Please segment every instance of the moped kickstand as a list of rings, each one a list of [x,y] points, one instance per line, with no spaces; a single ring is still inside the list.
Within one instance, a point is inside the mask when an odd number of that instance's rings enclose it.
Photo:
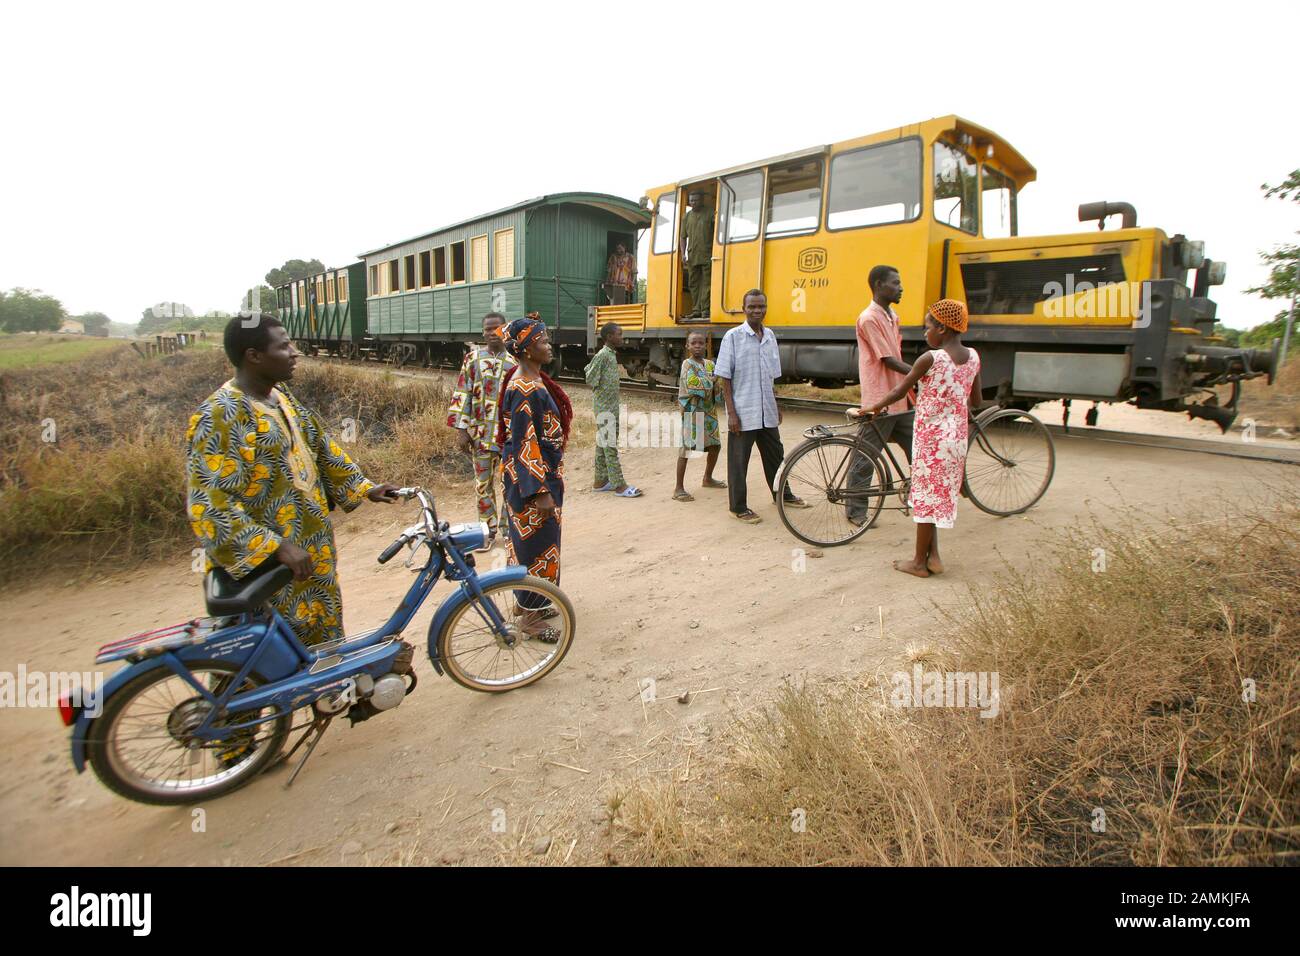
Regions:
[[[333,715],[323,717],[317,716],[285,757],[284,762],[288,762],[309,738],[312,738],[309,745],[284,786],[286,790],[290,788],[324,734],[333,719]]]

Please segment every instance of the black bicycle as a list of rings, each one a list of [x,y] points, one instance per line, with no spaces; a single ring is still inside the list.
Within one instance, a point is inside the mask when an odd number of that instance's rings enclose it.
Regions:
[[[896,496],[900,503],[889,508],[909,514],[910,470],[893,454],[881,425],[902,415],[878,416],[856,419],[842,426],[816,425],[804,431],[805,439],[786,459],[775,488],[780,517],[790,533],[810,545],[826,547],[844,545],[856,539],[874,524],[889,497]],[[971,418],[963,493],[978,509],[997,517],[1024,513],[1042,498],[1051,482],[1055,465],[1054,445],[1050,433],[1038,419],[1024,411],[995,407]],[[807,503],[807,509],[786,509],[784,500],[792,494]]]

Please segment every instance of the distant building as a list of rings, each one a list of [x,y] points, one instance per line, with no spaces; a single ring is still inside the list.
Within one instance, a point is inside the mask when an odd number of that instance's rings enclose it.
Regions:
[[[59,329],[59,333],[85,334],[84,323],[75,319],[65,317]]]

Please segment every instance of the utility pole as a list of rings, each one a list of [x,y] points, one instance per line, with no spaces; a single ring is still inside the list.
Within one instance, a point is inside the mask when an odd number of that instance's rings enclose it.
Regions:
[[[1292,332],[1297,316],[1297,295],[1300,291],[1300,250],[1298,250],[1295,271],[1292,301],[1290,312],[1284,328],[1284,333],[1281,348],[1281,353],[1278,364],[1279,368],[1285,364]]]

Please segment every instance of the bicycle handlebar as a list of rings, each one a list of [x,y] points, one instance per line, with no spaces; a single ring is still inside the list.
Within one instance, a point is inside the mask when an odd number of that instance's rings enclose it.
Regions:
[[[386,563],[399,552],[408,540],[405,535],[401,535],[388,546],[378,559],[378,563],[382,564]]]

